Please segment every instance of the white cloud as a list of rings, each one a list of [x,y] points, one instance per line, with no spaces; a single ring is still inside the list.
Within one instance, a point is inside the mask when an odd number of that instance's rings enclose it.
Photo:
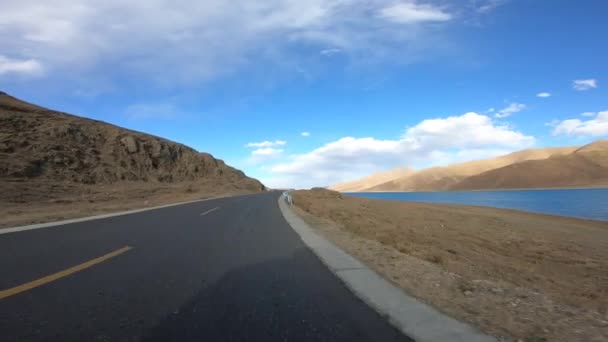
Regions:
[[[7,57],[3,55],[0,55],[0,76],[6,74],[38,75],[40,75],[43,71],[42,64],[38,60],[34,59],[12,59]]]
[[[252,155],[257,156],[275,156],[283,152],[284,151],[283,149],[267,148],[260,148],[253,151],[252,150]]]
[[[131,1],[115,0],[93,1],[71,0],[39,1],[27,0],[2,0],[0,4],[0,45],[3,51],[18,51],[25,54],[26,69],[43,65],[51,76],[67,78],[74,74],[92,82],[120,76],[152,80],[163,85],[206,81],[247,68],[274,68],[293,71],[295,65],[309,62],[308,53],[317,54],[325,48],[325,54],[344,53],[349,59],[364,62],[380,59],[394,63],[410,63],[438,51],[445,54],[445,44],[441,44],[447,32],[435,26],[427,28],[426,23],[446,21],[454,16],[446,10],[422,1],[408,1],[395,4],[395,0],[275,0],[257,1],[243,0],[169,1],[163,0]],[[313,49],[294,49],[294,46],[302,46]],[[112,73],[106,71],[111,67]]]
[[[555,136],[559,135],[576,136],[589,136],[596,137],[608,135],[608,110],[596,113],[582,113],[586,116],[593,116],[591,114],[595,114],[595,118],[585,121],[578,119],[570,119],[555,123],[552,134]]]
[[[537,94],[537,97],[543,98],[547,98],[552,96],[551,93],[546,92],[542,92]]]
[[[489,0],[485,1],[475,1],[478,2],[476,10],[479,13],[485,13],[490,12],[501,6],[506,3],[507,0]]]
[[[287,141],[277,140],[275,141],[269,141],[255,142],[251,142],[245,145],[245,147],[250,147],[265,148],[277,146],[282,146],[287,144]]]
[[[279,146],[284,146],[288,143],[286,141],[280,140],[271,141],[267,140],[268,141],[256,142],[251,142],[245,145],[244,147],[253,148],[247,163],[253,164],[257,164],[275,160],[283,154],[284,150]]]
[[[592,89],[597,88],[597,80],[593,79],[587,79],[583,80],[574,80],[572,85],[575,90],[580,91],[584,91]]]
[[[320,53],[321,55],[329,57],[334,55],[337,54],[341,53],[343,51],[340,49],[334,48],[330,48],[328,49],[324,49],[320,51]]]
[[[525,109],[526,109],[526,105],[525,104],[517,103],[511,103],[510,105],[503,109],[499,111],[495,114],[495,117],[500,118],[505,118],[510,116],[513,114],[520,112]]]
[[[425,120],[406,130],[401,138],[384,140],[371,137],[362,138],[346,137],[329,143],[310,152],[293,156],[288,161],[276,164],[270,168],[273,177],[263,180],[271,186],[290,186],[305,187],[329,185],[402,166],[416,167],[434,165],[440,165],[450,162],[469,160],[476,158],[493,156],[533,145],[536,139],[512,129],[508,126],[495,123],[490,117],[472,112],[457,116]]]
[[[283,153],[285,151],[282,149],[270,147],[261,147],[263,148],[258,148],[252,151],[248,161],[251,164],[258,164],[267,162],[278,159]]]
[[[596,115],[598,113],[594,112],[585,112],[581,113],[581,116],[587,117],[591,117]]]
[[[312,134],[309,132],[305,131],[301,133],[301,136],[304,137],[308,137]]]
[[[439,22],[451,20],[452,15],[437,7],[426,4],[418,4],[412,1],[393,4],[380,10],[380,16],[394,22],[404,24],[408,24],[426,22]]]

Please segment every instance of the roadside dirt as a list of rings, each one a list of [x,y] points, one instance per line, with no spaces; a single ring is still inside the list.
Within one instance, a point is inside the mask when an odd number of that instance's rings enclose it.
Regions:
[[[253,191],[232,186],[219,186],[215,184],[210,184],[210,179],[209,184],[203,181],[176,183],[172,184],[162,183],[125,182],[108,185],[86,185],[75,183],[19,182],[6,182],[1,185],[5,192],[0,193],[0,228],[50,222],[62,220],[149,207],[173,203],[214,197],[253,193]]]
[[[508,340],[537,341],[608,341],[608,223],[488,208],[370,200],[346,196],[339,193],[322,189],[293,192],[295,207],[299,214],[323,235],[410,294],[438,308],[447,314],[472,324],[486,332]]]

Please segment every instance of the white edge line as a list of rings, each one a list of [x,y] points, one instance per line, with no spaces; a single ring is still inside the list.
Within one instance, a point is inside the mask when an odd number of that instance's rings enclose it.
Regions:
[[[247,195],[227,196],[220,196],[197,200],[174,203],[152,207],[131,210],[127,211],[104,214],[80,218],[44,223],[22,226],[4,228],[0,229],[0,235],[11,233],[52,227],[75,223],[107,218],[132,214],[148,211],[171,207],[187,204],[207,201],[225,198],[248,196],[252,194],[245,194]]]
[[[286,221],[301,238],[304,243],[321,261],[330,271],[340,279],[351,292],[384,317],[401,332],[419,342],[497,342],[498,338],[479,332],[476,328],[445,315],[434,308],[408,295],[357,260],[318,234],[283,201],[279,199],[279,207]]]
[[[221,208],[219,207],[215,207],[215,208],[208,210],[207,211],[200,214],[200,216],[204,216]]]

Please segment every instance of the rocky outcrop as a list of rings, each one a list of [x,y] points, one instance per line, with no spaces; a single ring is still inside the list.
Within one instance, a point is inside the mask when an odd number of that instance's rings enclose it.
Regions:
[[[266,188],[257,180],[247,177],[244,173],[229,166],[207,153],[200,153],[184,145],[146,134],[129,130],[102,122],[53,111],[23,102],[4,94],[0,96],[0,179],[23,180],[35,179],[60,182],[65,181],[88,184],[111,184],[124,181],[143,182],[152,182],[211,181],[223,186],[227,185],[239,189],[254,191],[261,191]]]

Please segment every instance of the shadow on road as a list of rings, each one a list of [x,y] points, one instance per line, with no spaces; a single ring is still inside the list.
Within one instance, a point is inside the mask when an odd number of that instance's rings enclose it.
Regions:
[[[328,271],[319,267],[319,262],[309,251],[299,250],[290,257],[237,268],[221,276],[218,281],[203,287],[192,299],[151,329],[142,341],[357,341],[413,341],[401,334],[376,313],[347,291],[342,283]],[[321,270],[312,273],[305,270]]]

